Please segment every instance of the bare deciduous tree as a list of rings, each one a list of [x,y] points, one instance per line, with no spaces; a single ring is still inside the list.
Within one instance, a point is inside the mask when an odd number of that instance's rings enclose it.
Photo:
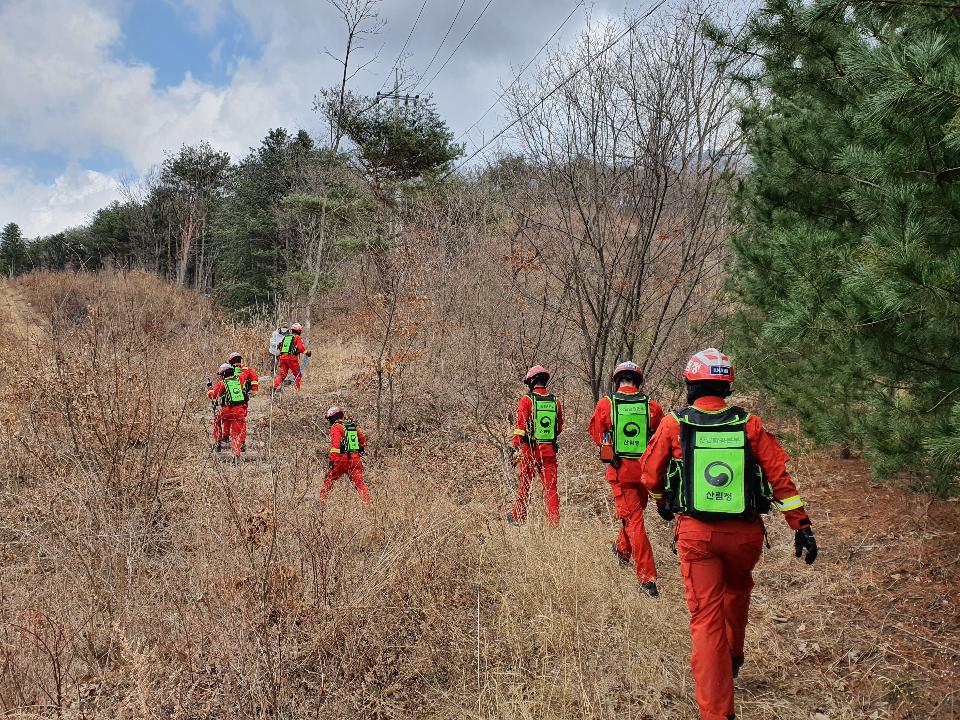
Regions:
[[[688,348],[671,346],[688,327],[711,318],[719,309],[723,242],[727,234],[722,178],[735,166],[739,139],[730,82],[716,70],[717,51],[701,33],[702,6],[691,4],[674,17],[647,28],[636,27],[620,44],[612,42],[621,31],[612,24],[600,32],[590,28],[571,51],[555,53],[532,84],[512,90],[510,107],[527,164],[512,203],[520,231],[520,247],[535,256],[553,296],[552,310],[579,330],[583,371],[595,397],[599,395],[613,363],[630,355],[650,374],[667,372],[674,364],[670,350],[680,354]]]
[[[343,67],[339,86],[323,91],[315,101],[315,109],[323,111],[327,116],[330,128],[331,148],[337,153],[344,134],[343,121],[347,108],[348,95],[347,90],[348,83],[362,70],[378,59],[376,55],[352,69],[351,62],[356,52],[364,48],[363,41],[379,33],[385,23],[379,16],[379,6],[382,0],[326,0],[338,12],[342,20],[346,36],[343,54],[340,58],[329,51],[325,53]]]

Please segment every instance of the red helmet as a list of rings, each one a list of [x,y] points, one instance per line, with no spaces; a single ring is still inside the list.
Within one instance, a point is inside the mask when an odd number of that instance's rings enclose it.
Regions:
[[[718,380],[732,383],[734,379],[734,370],[730,358],[715,348],[709,348],[693,355],[689,360],[683,373],[684,377],[689,381],[706,380]]]
[[[301,333],[303,329],[302,325],[299,323],[293,323],[290,327],[290,331],[297,334]]]
[[[539,375],[545,375],[548,381],[551,375],[547,369],[540,365],[534,365],[528,370],[524,379],[524,383],[529,384],[533,379]]]
[[[641,383],[644,378],[642,369],[635,362],[627,360],[616,366],[614,370],[612,378],[614,383],[616,383],[621,375],[628,373],[633,373],[639,376]]]
[[[218,375],[222,376],[228,371],[233,372],[234,366],[228,363],[224,363],[219,367],[218,371]]]
[[[232,365],[240,362],[242,358],[241,354],[237,352],[232,352],[228,357],[227,362]]]
[[[332,406],[326,411],[325,418],[329,420],[337,416],[343,414],[343,410],[338,406]]]

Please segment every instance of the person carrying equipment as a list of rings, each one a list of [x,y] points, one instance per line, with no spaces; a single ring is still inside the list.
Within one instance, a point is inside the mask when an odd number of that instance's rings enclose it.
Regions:
[[[278,370],[273,383],[274,391],[279,388],[288,372],[293,374],[295,378],[295,387],[299,392],[302,378],[299,357],[302,353],[309,358],[312,353],[307,350],[301,338],[302,326],[298,323],[293,323],[290,328],[290,332],[284,335],[279,347],[280,352]]]
[[[337,406],[333,406],[324,414],[330,425],[330,433],[331,447],[329,453],[329,468],[319,496],[319,502],[323,505],[335,481],[344,475],[349,474],[364,505],[370,506],[370,497],[364,482],[361,456],[365,449],[366,440],[363,433],[352,419],[346,417],[343,410]]]
[[[600,398],[589,424],[589,432],[596,445],[601,448],[601,461],[608,463],[605,477],[610,486],[617,518],[622,524],[616,539],[611,546],[611,551],[623,565],[628,565],[632,556],[640,589],[652,597],[658,597],[656,566],[651,545],[645,529],[644,512],[648,502],[648,493],[641,483],[641,460],[649,439],[657,429],[663,417],[662,407],[640,391],[644,380],[642,369],[630,360],[616,366],[613,375],[613,382],[617,389],[613,394]]]
[[[529,389],[529,393],[521,397],[518,406],[516,424],[512,441],[514,464],[518,466],[518,485],[514,505],[506,517],[509,524],[518,525],[526,521],[528,496],[534,475],[540,475],[549,525],[556,527],[559,523],[559,497],[557,485],[557,460],[558,438],[563,428],[563,413],[560,401],[545,389],[551,375],[543,366],[535,365],[528,370],[524,380]]]
[[[222,442],[229,438],[234,457],[238,457],[245,448],[246,423],[248,395],[240,378],[234,376],[235,367],[225,362],[218,370],[219,379],[215,387],[208,381],[208,398],[215,401],[219,400],[220,408],[217,414],[219,424],[215,419],[214,432],[215,450],[219,453],[222,449]]]
[[[283,340],[284,336],[288,334],[288,327],[284,324],[280,324],[273,332],[270,338],[268,351],[272,358],[272,374],[276,375],[278,371],[278,364],[280,353],[280,346]]]
[[[243,384],[248,395],[259,391],[259,377],[255,371],[250,367],[243,364],[241,355],[237,352],[234,352],[229,355],[227,362],[236,369],[234,374]]]
[[[735,717],[733,682],[744,662],[744,638],[753,583],[752,571],[761,554],[766,532],[760,517],[775,505],[795,532],[795,555],[811,565],[819,553],[804,504],[786,468],[788,456],[758,418],[739,407],[727,405],[725,398],[730,395],[735,372],[729,358],[712,347],[692,356],[684,369],[689,406],[666,417],[653,437],[643,460],[642,482],[658,505],[658,512],[666,521],[677,515],[676,540],[689,611],[692,642],[692,671],[696,686],[696,699],[703,720],[729,720]]]

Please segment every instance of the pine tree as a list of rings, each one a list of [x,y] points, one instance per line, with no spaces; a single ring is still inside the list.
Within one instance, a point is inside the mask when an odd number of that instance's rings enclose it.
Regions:
[[[737,195],[743,230],[735,240],[732,285],[743,307],[734,320],[734,341],[755,382],[798,413],[806,430],[818,439],[862,444],[876,471],[886,477],[905,470],[941,492],[954,484],[960,464],[949,443],[960,431],[960,302],[960,18],[944,5],[900,3],[770,0],[751,17],[745,37],[737,41],[742,52],[758,58],[755,75],[742,79],[752,95],[742,119],[752,166]],[[733,40],[714,32],[720,43]]]
[[[293,137],[283,128],[270,130],[259,147],[252,150],[231,173],[226,200],[214,219],[214,231],[218,239],[216,267],[216,295],[223,304],[238,311],[270,306],[282,292],[284,275],[299,264],[283,245],[277,221],[277,210],[283,198],[296,188],[318,153],[310,136],[303,130]]]
[[[11,222],[6,225],[0,233],[0,273],[11,275],[21,274],[29,270],[27,248],[20,226]]]

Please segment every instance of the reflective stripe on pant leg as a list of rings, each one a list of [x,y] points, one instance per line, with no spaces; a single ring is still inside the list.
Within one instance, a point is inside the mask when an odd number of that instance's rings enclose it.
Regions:
[[[712,532],[700,530],[685,531],[681,526],[678,548],[687,601],[691,616],[690,624],[692,643],[691,665],[696,688],[696,699],[703,720],[724,719],[733,712],[733,682],[730,649],[727,641],[724,611],[724,563],[713,547]]]

